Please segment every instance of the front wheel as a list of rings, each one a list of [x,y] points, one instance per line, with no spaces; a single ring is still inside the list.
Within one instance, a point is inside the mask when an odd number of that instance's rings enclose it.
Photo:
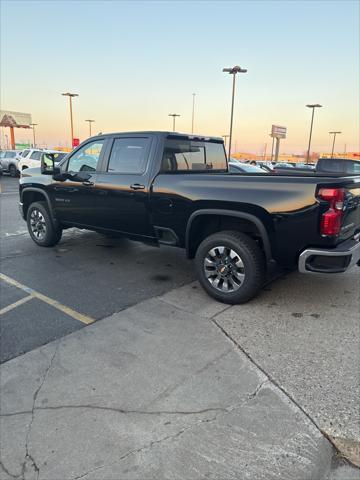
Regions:
[[[265,264],[264,255],[257,242],[247,235],[236,231],[223,231],[211,235],[203,240],[199,246],[196,255],[196,268],[199,280],[206,292],[215,299],[224,303],[233,304],[245,303],[256,295],[264,282],[265,274]]]
[[[40,246],[49,247],[53,246],[60,241],[62,234],[62,229],[54,226],[47,208],[46,202],[34,202],[29,207],[27,213],[27,226],[31,237],[36,244]]]
[[[17,177],[17,170],[15,166],[16,165],[11,164],[9,168],[9,172],[11,177]]]

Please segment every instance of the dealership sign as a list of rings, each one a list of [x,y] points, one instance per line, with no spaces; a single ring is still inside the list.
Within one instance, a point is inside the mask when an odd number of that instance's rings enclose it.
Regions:
[[[287,128],[282,126],[274,125],[272,125],[271,136],[274,138],[282,139],[286,138],[286,136]]]
[[[25,128],[31,128],[31,114],[11,111],[0,110],[0,127]]]

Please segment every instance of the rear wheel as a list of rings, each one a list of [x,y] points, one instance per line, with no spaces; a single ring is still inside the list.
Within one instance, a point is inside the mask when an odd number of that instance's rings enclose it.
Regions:
[[[53,246],[60,241],[62,234],[62,229],[54,226],[48,211],[46,202],[34,202],[29,207],[27,213],[27,222],[28,230],[32,239],[37,245],[47,247]]]
[[[16,177],[17,175],[17,170],[15,166],[16,165],[11,164],[9,168],[9,172],[11,177]]]
[[[235,231],[224,231],[208,236],[199,246],[196,255],[196,268],[199,280],[201,284],[208,294],[217,300],[225,303],[234,304],[245,303],[256,295],[264,282],[265,276],[265,262],[263,253],[256,241],[245,234]]]

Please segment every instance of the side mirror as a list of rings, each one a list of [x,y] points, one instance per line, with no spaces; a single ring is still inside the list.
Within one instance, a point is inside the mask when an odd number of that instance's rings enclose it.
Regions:
[[[53,175],[55,172],[55,165],[54,154],[48,153],[43,153],[41,157],[41,173],[45,175]]]

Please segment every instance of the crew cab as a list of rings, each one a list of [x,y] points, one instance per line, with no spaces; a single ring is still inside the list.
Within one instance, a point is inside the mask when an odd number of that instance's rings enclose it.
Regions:
[[[86,140],[56,166],[51,154],[44,155],[41,169],[25,170],[20,180],[20,211],[27,224],[31,238],[40,246],[51,247],[60,241],[63,229],[77,227],[110,234],[119,233],[132,239],[157,245],[164,244],[184,248],[189,258],[195,258],[195,266],[201,286],[215,299],[231,304],[246,302],[257,294],[263,284],[268,270],[275,264],[305,273],[340,273],[360,262],[360,176],[319,175],[315,172],[305,172],[301,175],[278,175],[270,173],[230,173],[222,139],[169,132],[131,132],[100,135]]]

